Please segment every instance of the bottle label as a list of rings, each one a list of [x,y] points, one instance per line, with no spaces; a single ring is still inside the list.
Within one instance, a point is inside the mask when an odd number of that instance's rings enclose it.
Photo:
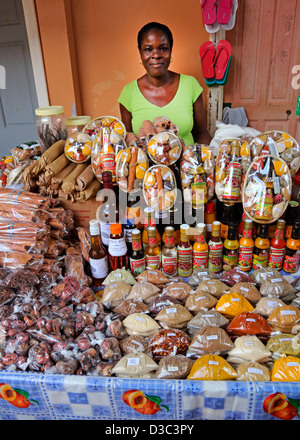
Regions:
[[[106,171],[110,171],[112,173],[113,179],[114,180],[116,176],[116,169],[115,154],[113,153],[103,153],[101,154],[102,166],[102,172]]]
[[[268,263],[268,267],[273,268],[279,270],[282,268],[283,261],[285,252],[285,248],[277,249],[271,246],[270,251]]]
[[[220,234],[222,239],[226,239],[228,235],[228,231],[229,229],[228,225],[224,224],[221,224],[221,229]]]
[[[166,257],[162,255],[162,269],[163,273],[167,276],[173,276],[177,274],[177,257]]]
[[[284,258],[283,269],[284,271],[289,273],[293,273],[297,272],[299,265],[299,250],[295,251],[287,250],[286,254]]]
[[[89,258],[89,260],[91,271],[93,278],[98,279],[106,278],[108,274],[108,260],[106,255],[104,258],[98,259]]]
[[[103,244],[107,246],[109,245],[110,231],[110,223],[107,223],[100,221],[101,239]]]
[[[144,271],[146,270],[146,258],[144,257],[141,259],[136,260],[131,258],[130,259],[130,266],[132,273],[136,276],[140,274]]]
[[[220,272],[222,269],[222,260],[223,244],[221,243],[217,243],[209,246],[208,267],[211,271],[216,272]]]
[[[141,242],[139,241],[133,240],[132,243],[132,249],[136,251],[142,249]]]
[[[253,252],[253,247],[241,246],[240,246],[239,250],[238,263],[238,267],[245,271],[250,270],[252,266]]]
[[[172,247],[174,244],[174,235],[173,237],[165,236],[165,243],[168,247]]]
[[[192,249],[182,249],[178,248],[178,275],[182,277],[188,277],[191,275],[192,271]]]
[[[132,231],[133,230],[124,228],[124,234],[125,240],[126,242],[130,242],[131,244],[132,240]]]
[[[208,260],[208,249],[206,249],[202,251],[194,251],[193,254],[193,270],[195,270],[201,268],[207,268]]]
[[[238,254],[238,249],[224,249],[223,254],[223,270],[229,270],[237,266]]]
[[[114,239],[110,238],[109,241],[109,245],[108,250],[111,256],[122,256],[126,254],[127,252],[127,248],[126,243],[124,237],[118,239]]]
[[[252,268],[254,269],[258,269],[262,268],[267,267],[268,263],[269,253],[269,248],[267,249],[262,249],[260,250],[256,248],[255,250],[254,248],[253,255]]]
[[[151,256],[146,255],[146,260],[147,268],[154,269],[160,269],[161,267],[161,254],[157,254],[159,255]]]
[[[232,200],[239,200],[240,195],[240,191],[241,173],[242,175],[241,169],[241,165],[238,163],[234,162],[229,164],[226,170],[225,187],[223,195],[223,199]]]

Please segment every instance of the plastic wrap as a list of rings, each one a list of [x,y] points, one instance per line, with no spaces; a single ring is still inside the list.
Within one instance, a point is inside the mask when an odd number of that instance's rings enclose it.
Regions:
[[[181,182],[183,194],[183,198],[186,202],[190,202],[196,208],[211,199],[214,195],[214,186],[215,182],[214,169],[215,165],[213,151],[209,146],[202,144],[195,144],[191,145],[183,146],[183,150],[180,162],[180,168]]]
[[[159,362],[158,368],[155,372],[155,379],[185,379],[190,372],[193,364],[193,361],[185,356],[179,354],[177,355],[171,355],[163,357]]]
[[[189,278],[188,284],[192,286],[197,288],[201,282],[202,283],[204,281],[213,279],[217,280],[219,276],[209,269],[201,268],[194,270],[192,274]]]
[[[275,361],[271,371],[271,381],[294,382],[292,381],[300,382],[300,359],[296,357],[292,356],[288,356],[279,358]]]
[[[299,357],[300,353],[300,339],[299,335],[294,335],[287,333],[281,333],[271,336],[267,344],[266,348],[271,351],[275,355],[289,355]]]
[[[105,116],[96,117],[87,124],[86,125],[82,131],[90,136],[91,136],[93,140],[95,136],[96,135],[101,132],[101,129],[105,127],[109,127],[112,131],[112,129],[119,135],[123,138],[127,137],[126,136],[126,130],[124,125],[122,121],[116,117],[114,116],[105,115]]]
[[[177,188],[175,176],[172,170],[168,167],[164,165],[155,165],[147,169],[143,181],[143,192],[144,198],[146,203],[152,210],[162,212],[160,211],[168,210],[172,208],[175,202],[177,193]]]
[[[78,132],[67,138],[64,149],[65,154],[70,161],[77,163],[83,163],[89,160],[91,156],[92,150],[93,140],[87,133]]]
[[[158,367],[157,363],[149,356],[144,353],[131,353],[133,354],[128,354],[122,357],[113,368],[113,374],[120,377],[135,377],[147,374],[155,371]]]
[[[159,321],[160,325],[164,328],[171,328],[184,329],[189,321],[193,316],[185,307],[180,304],[174,304],[163,309],[156,315],[155,320]]]
[[[258,362],[244,362],[237,367],[237,371],[238,375],[237,380],[244,381],[263,382],[272,380],[271,379],[271,375],[270,371],[266,366],[261,364]]]
[[[187,327],[189,333],[193,334],[205,327],[211,327],[209,326],[225,328],[229,324],[229,320],[221,314],[212,308],[211,310],[204,310],[199,312],[188,322]]]
[[[132,287],[128,284],[122,281],[117,281],[119,282],[114,282],[106,285],[103,292],[102,296],[101,301],[107,308],[111,308],[112,309],[116,307],[124,301],[130,292]]]
[[[193,380],[232,380],[237,378],[237,374],[236,370],[232,367],[230,365],[225,359],[218,355],[206,354],[201,356],[195,361],[189,374],[186,379]]]
[[[180,157],[182,150],[182,145],[180,139],[172,132],[166,131],[162,131],[162,132],[154,134],[148,142],[147,145],[147,150],[149,157],[153,162],[157,164],[169,166],[175,163]]]
[[[166,285],[163,290],[162,294],[173,297],[174,298],[182,302],[184,302],[193,291],[191,286],[184,282],[173,282],[171,283]]]
[[[116,160],[116,180],[119,187],[122,191],[127,192],[136,192],[142,189],[143,180],[146,172],[149,167],[149,160],[147,155],[145,151],[137,146],[127,148],[120,152]]]
[[[224,355],[234,346],[230,338],[224,329],[216,326],[207,326],[197,331],[194,335],[191,343],[188,349],[186,354],[188,358],[196,359],[200,356],[205,354],[209,354]]]
[[[243,208],[248,216],[255,222],[267,224],[274,222],[283,215],[291,198],[292,184],[291,176],[287,164],[281,159],[275,156],[269,155],[256,157],[246,173],[242,196]]]
[[[239,282],[229,289],[228,293],[236,292],[244,296],[254,307],[262,297],[262,296],[256,287],[255,284],[247,282]]]
[[[134,313],[124,318],[123,324],[125,328],[128,335],[151,336],[153,336],[160,327],[154,319],[148,315],[144,313]]]
[[[165,356],[172,354],[185,355],[191,342],[191,341],[187,334],[183,331],[176,329],[160,329],[154,336],[151,340],[149,344],[152,354],[155,360],[158,360]]]
[[[300,310],[296,307],[289,305],[283,305],[285,306],[279,307],[272,312],[267,319],[268,322],[274,331],[279,331],[288,333],[292,333],[294,327],[299,323],[300,319]]]
[[[238,268],[234,268],[227,271],[224,271],[220,276],[220,280],[232,288],[236,283],[241,282],[245,282],[254,283],[254,280],[252,274],[246,273],[241,270]]]
[[[263,297],[259,300],[254,309],[253,312],[261,315],[266,318],[268,318],[273,311],[279,307],[281,307],[285,305],[285,303],[279,298],[274,297],[270,296],[272,297]]]
[[[161,310],[169,306],[173,306],[175,304],[181,304],[181,302],[173,297],[164,294],[160,294],[162,295],[159,295],[155,298],[149,303],[148,307],[152,315],[156,316]]]
[[[220,297],[216,306],[215,309],[229,319],[232,319],[242,313],[253,312],[254,308],[246,298],[242,294],[232,292],[224,295]]]
[[[196,290],[196,292],[200,290],[203,291],[207,292],[217,298],[220,298],[224,293],[228,293],[229,289],[230,289],[229,286],[218,279],[207,279],[209,280],[202,281],[199,285]]]
[[[265,318],[258,314],[253,312],[243,312],[234,317],[230,323],[227,328],[227,333],[232,337],[247,335],[255,335],[259,338],[263,340],[268,340],[272,332],[272,329]]]
[[[245,335],[243,336],[239,336],[234,342],[234,347],[227,354],[227,362],[234,364],[241,364],[245,362],[256,362],[265,363],[269,361],[271,357],[271,351],[267,350],[263,342],[255,335]]]
[[[209,293],[204,291],[198,290],[198,291],[189,295],[185,303],[185,307],[194,315],[202,310],[207,310],[211,309],[216,306],[217,302],[218,302],[217,298],[212,295]]]

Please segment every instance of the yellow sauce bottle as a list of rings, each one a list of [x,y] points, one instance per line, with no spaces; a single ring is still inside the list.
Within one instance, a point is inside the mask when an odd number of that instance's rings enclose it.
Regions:
[[[245,272],[251,271],[253,255],[254,241],[252,237],[252,220],[246,218],[244,221],[243,235],[239,241],[239,246],[238,267]]]
[[[195,270],[201,268],[207,268],[208,258],[208,245],[206,241],[206,227],[204,223],[198,223],[196,229],[196,240],[193,245],[193,270]]]
[[[268,266],[268,262],[270,249],[270,241],[268,237],[268,224],[261,224],[259,228],[259,232],[257,237],[254,243],[253,254],[252,266],[253,270],[263,268]]]
[[[223,255],[223,269],[224,271],[229,270],[237,266],[238,256],[239,246],[239,242],[237,239],[237,231],[235,226],[231,225],[230,224],[228,232],[228,236],[225,240],[224,242]]]

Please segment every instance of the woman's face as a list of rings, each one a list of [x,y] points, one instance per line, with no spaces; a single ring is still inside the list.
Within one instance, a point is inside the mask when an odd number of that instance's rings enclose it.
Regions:
[[[151,30],[143,37],[141,44],[140,54],[143,65],[149,75],[155,77],[160,77],[164,75],[167,71],[169,66],[172,52],[169,41],[165,33],[159,30]]]

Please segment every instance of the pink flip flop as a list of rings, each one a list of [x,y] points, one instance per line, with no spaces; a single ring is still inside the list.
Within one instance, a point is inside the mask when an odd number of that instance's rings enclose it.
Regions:
[[[201,1],[202,15],[204,25],[211,25],[216,22],[217,18],[217,13],[216,0],[199,0]]]
[[[220,40],[217,45],[216,51],[215,62],[215,80],[222,80],[226,72],[226,70],[228,63],[229,63],[232,52],[232,48],[230,43],[226,40]]]
[[[233,0],[219,0],[218,4],[217,13],[217,17],[216,19],[219,24],[226,24],[229,22],[231,15],[231,11]]]
[[[209,78],[214,78],[215,74],[214,64],[215,56],[215,46],[213,42],[211,41],[207,41],[200,46],[199,53],[202,67],[203,75],[206,78],[211,79]]]

